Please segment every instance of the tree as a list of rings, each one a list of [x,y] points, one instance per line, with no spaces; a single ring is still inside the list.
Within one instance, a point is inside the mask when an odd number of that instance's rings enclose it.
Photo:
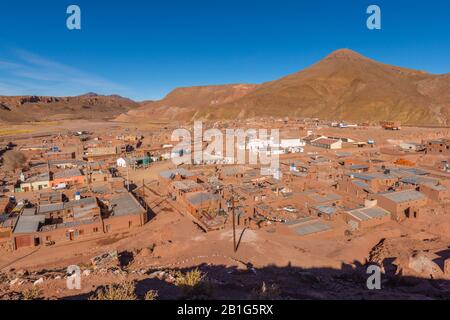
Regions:
[[[25,155],[21,152],[12,150],[14,151],[7,151],[3,157],[3,164],[6,169],[12,171],[14,171],[18,169],[22,169],[26,163],[27,159]]]

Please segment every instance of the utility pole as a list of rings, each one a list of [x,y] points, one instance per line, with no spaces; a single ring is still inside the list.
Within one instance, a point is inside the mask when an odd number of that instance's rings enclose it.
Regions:
[[[130,191],[129,182],[129,161],[128,154],[126,158],[128,160],[126,164],[127,178],[127,189],[128,193]]]
[[[231,198],[228,202],[228,208],[231,208],[232,210],[232,218],[233,236],[233,249],[236,254],[237,250],[236,241],[236,237],[235,218],[235,202],[233,188],[231,188]]]

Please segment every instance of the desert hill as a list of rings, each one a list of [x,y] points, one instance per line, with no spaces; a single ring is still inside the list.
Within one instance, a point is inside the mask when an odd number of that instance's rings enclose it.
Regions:
[[[120,118],[146,117],[150,115],[169,119],[190,120],[196,118],[219,119],[246,118],[263,116],[289,117],[318,117],[323,119],[360,121],[399,120],[407,124],[450,125],[450,75],[435,75],[424,72],[389,65],[377,62],[348,49],[341,49],[332,53],[319,62],[306,69],[277,80],[259,85],[234,85],[197,87],[176,89],[162,100],[145,104]]]
[[[137,117],[144,119],[148,117],[155,118],[183,120],[188,120],[196,118],[204,110],[210,107],[214,108],[221,105],[232,102],[242,97],[256,89],[259,85],[249,84],[232,84],[228,85],[222,85],[200,86],[182,88],[178,88],[169,93],[163,100],[157,101],[150,101],[141,103],[141,107],[130,111],[129,113],[120,116],[116,119],[120,121],[125,121],[133,119]]]
[[[0,96],[0,121],[7,122],[48,121],[66,119],[78,119],[105,120],[113,118],[132,109],[137,108],[139,104],[129,99],[114,95],[108,96],[98,95],[94,93],[88,93],[80,96],[70,97],[19,96]]]

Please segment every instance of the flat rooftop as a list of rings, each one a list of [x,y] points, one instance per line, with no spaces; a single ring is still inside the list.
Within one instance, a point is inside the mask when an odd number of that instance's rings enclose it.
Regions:
[[[379,207],[372,207],[370,208],[362,208],[349,211],[348,214],[360,221],[367,221],[376,218],[381,218],[387,216],[391,215],[390,214],[389,212]]]
[[[415,201],[424,199],[428,198],[423,193],[413,190],[407,190],[403,191],[400,191],[396,192],[384,193],[380,195],[396,203],[401,203],[411,201]]]
[[[33,233],[38,231],[40,224],[43,224],[45,221],[45,215],[41,215],[27,216],[21,215],[18,220],[16,224],[16,226],[13,233],[16,234],[20,234]]]

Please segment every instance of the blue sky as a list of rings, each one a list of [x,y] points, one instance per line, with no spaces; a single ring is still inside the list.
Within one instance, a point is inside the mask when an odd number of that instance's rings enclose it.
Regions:
[[[126,0],[55,0],[26,1],[0,1],[0,95],[76,95],[91,91],[104,94],[120,94],[138,100],[161,98],[175,87],[184,86],[233,83],[259,83],[276,79],[306,67],[339,48],[349,48],[382,62],[438,73],[450,73],[450,2],[446,0],[376,0],[372,1],[358,0],[271,0]],[[382,31],[371,31],[366,28],[366,8],[372,4],[380,5],[382,12]],[[66,28],[66,8],[72,4],[80,5],[82,15],[82,30],[70,31]]]

